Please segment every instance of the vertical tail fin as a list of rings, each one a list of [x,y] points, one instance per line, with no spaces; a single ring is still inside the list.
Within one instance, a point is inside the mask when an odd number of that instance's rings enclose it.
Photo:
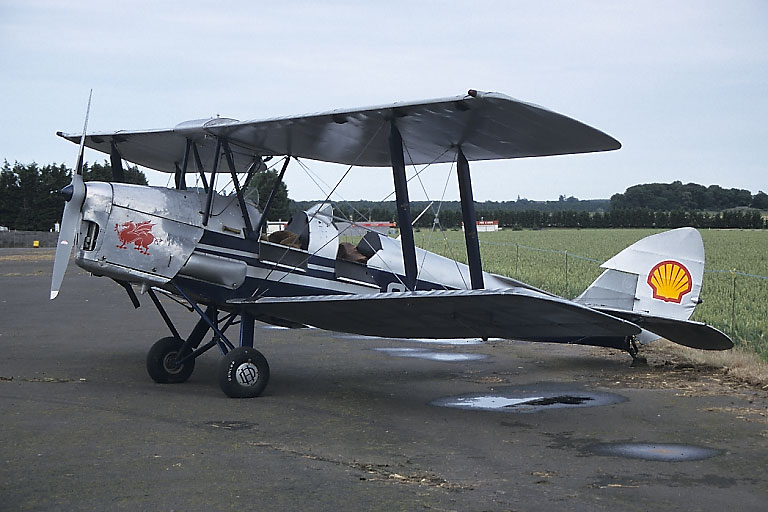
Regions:
[[[679,228],[647,237],[628,247],[601,265],[605,270],[575,301],[591,307],[631,311],[653,316],[682,320],[689,319],[700,299],[705,257],[703,243],[699,232],[693,228]]]

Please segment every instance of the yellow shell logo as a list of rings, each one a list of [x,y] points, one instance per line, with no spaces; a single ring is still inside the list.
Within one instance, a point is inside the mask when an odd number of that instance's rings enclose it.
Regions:
[[[653,291],[653,298],[669,302],[680,303],[683,296],[691,291],[692,287],[692,278],[688,269],[679,262],[669,260],[658,263],[650,272],[648,276],[647,282]]]

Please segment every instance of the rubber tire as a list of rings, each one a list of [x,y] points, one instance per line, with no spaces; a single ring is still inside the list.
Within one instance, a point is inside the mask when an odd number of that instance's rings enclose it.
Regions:
[[[226,395],[232,398],[251,398],[259,396],[267,386],[270,374],[269,366],[265,357],[257,350],[251,347],[237,347],[225,355],[220,364],[219,371],[219,383],[222,390]],[[247,385],[240,380],[244,377],[255,379]],[[245,375],[251,369],[250,375]]]
[[[182,347],[184,342],[174,337],[165,337],[157,341],[149,350],[146,363],[148,374],[155,382],[163,384],[172,383],[182,383],[189,379],[194,370],[195,364],[195,359],[190,359],[185,362],[178,368],[173,368],[170,363],[177,355]]]

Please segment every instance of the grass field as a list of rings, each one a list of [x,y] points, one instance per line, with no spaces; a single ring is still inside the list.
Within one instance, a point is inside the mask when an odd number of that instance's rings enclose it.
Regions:
[[[549,229],[516,231],[508,230],[479,234],[484,270],[513,277],[564,297],[573,298],[584,290],[601,272],[600,264],[632,243],[648,235],[662,231],[651,229],[596,229],[590,230]],[[701,230],[706,252],[706,268],[701,296],[703,303],[697,307],[693,319],[710,324],[732,336],[736,344],[750,348],[768,360],[768,279],[753,276],[768,276],[768,231],[750,230]],[[449,231],[444,233],[422,230],[415,234],[418,246],[466,263],[463,232]]]

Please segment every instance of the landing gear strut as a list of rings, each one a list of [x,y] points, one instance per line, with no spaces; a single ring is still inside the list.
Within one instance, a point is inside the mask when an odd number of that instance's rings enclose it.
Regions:
[[[252,398],[260,395],[267,386],[270,374],[269,366],[265,357],[253,347],[255,318],[248,314],[225,313],[220,317],[219,312],[215,306],[208,306],[204,312],[180,287],[175,287],[198,314],[200,318],[187,339],[182,339],[173,323],[152,289],[147,292],[174,336],[159,339],[152,347],[147,356],[147,370],[151,378],[158,383],[180,383],[186,381],[194,370],[196,358],[210,349],[217,346],[224,356],[218,368],[218,381],[223,392],[228,396],[234,398]],[[239,320],[240,327],[240,346],[235,347],[225,335],[225,331]],[[211,341],[199,346],[210,329],[214,333]]]
[[[644,357],[638,356],[639,350],[634,336],[627,336],[627,345],[626,349],[632,358],[632,364],[631,362],[630,367],[647,366],[647,359]]]

